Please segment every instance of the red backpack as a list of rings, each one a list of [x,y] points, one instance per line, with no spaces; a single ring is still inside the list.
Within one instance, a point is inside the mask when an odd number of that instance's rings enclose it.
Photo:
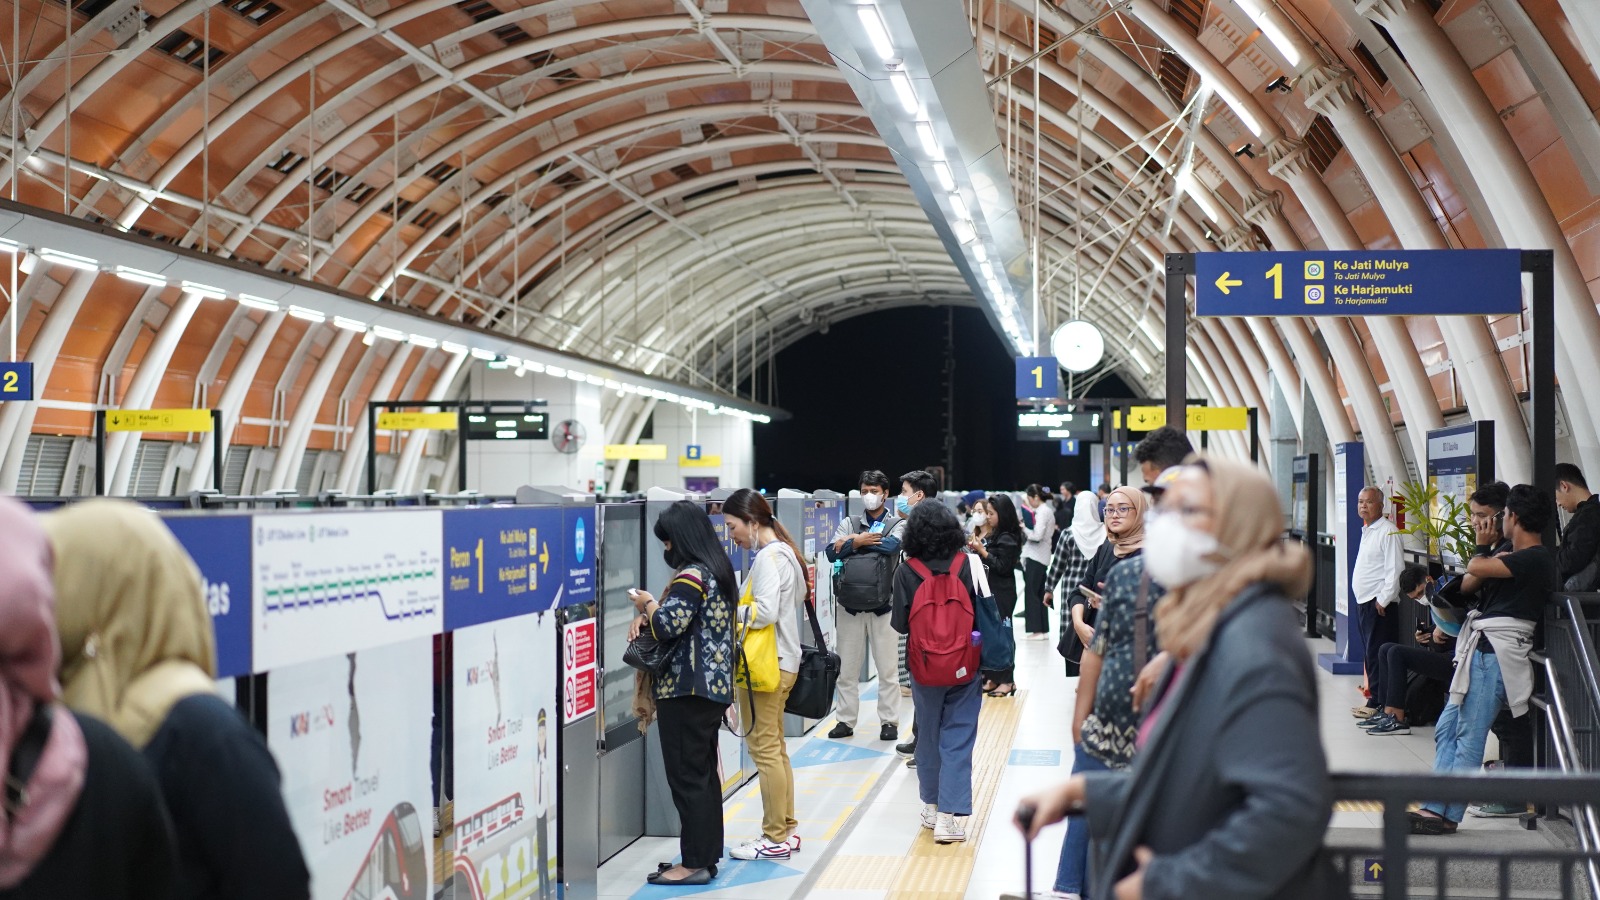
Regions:
[[[947,573],[934,574],[920,560],[910,559],[907,563],[923,580],[916,590],[910,607],[907,652],[908,668],[918,684],[931,687],[948,687],[969,683],[978,673],[981,656],[980,646],[974,644],[975,612],[969,591],[958,575],[966,560],[966,553],[957,553]]]

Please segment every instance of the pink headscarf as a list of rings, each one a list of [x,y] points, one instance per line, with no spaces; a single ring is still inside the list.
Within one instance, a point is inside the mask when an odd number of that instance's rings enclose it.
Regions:
[[[61,693],[57,675],[60,652],[54,617],[53,568],[51,547],[33,512],[15,500],[0,496],[0,534],[5,534],[8,550],[0,556],[0,772],[10,772],[11,757],[38,703],[56,703]],[[75,807],[84,782],[88,753],[82,732],[66,707],[56,706],[45,747],[26,786],[24,805],[7,816],[0,814],[0,890],[20,884],[48,854]]]

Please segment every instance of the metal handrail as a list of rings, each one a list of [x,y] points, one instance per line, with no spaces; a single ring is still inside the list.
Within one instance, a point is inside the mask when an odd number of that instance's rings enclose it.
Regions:
[[[1589,639],[1586,626],[1586,618],[1572,596],[1567,594],[1559,594],[1556,598],[1557,606],[1565,612],[1568,620],[1573,623],[1572,634],[1577,646],[1578,661],[1583,670],[1586,693],[1600,710],[1600,677],[1596,676],[1600,668],[1595,649]]]
[[[1554,662],[1541,653],[1534,653],[1534,658],[1545,668],[1547,689],[1551,702],[1544,705],[1550,715],[1550,728],[1559,766],[1563,772],[1584,772],[1580,762],[1576,739],[1560,687]],[[1577,814],[1575,826],[1581,849],[1591,853],[1600,847],[1600,824],[1593,805],[1575,805],[1574,810]],[[1592,897],[1600,897],[1600,868],[1591,857],[1585,863]],[[1573,628],[1574,633],[1584,629]]]

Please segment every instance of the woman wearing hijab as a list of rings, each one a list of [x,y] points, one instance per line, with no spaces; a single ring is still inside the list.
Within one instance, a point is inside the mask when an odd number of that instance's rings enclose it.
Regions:
[[[1309,559],[1301,546],[1284,543],[1277,495],[1268,479],[1246,464],[1199,458],[1172,481],[1150,526],[1150,547],[1144,562],[1150,577],[1170,590],[1156,610],[1157,635],[1174,663],[1155,691],[1153,708],[1138,730],[1139,753],[1130,771],[1085,773],[1021,802],[1018,818],[1031,841],[1039,829],[1072,814],[1086,817],[1096,847],[1095,881],[1088,895],[1097,899],[1227,897],[1231,900],[1314,900],[1336,885],[1315,861],[1331,811],[1331,792],[1318,727],[1316,676],[1291,599],[1302,594],[1309,582]]]
[[[281,795],[279,771],[263,739],[234,708],[216,696],[214,639],[199,570],[156,515],[126,501],[92,500],[45,515],[41,520],[53,546],[64,699],[73,708],[103,719],[145,756],[158,781],[176,831],[179,866],[175,900],[278,900],[309,897],[309,875]]]
[[[1101,519],[1099,499],[1093,494],[1084,490],[1075,498],[1072,522],[1068,534],[1058,541],[1046,580],[1045,604],[1054,606],[1053,590],[1063,583],[1074,588],[1081,583],[1090,565],[1106,538],[1106,529]],[[1069,678],[1079,676],[1081,650],[1070,615],[1061,615],[1060,620],[1060,635],[1057,649],[1066,659],[1066,673]]]
[[[1073,649],[1081,662],[1081,651],[1093,642],[1095,623],[1102,603],[1106,582],[1115,566],[1141,553],[1144,537],[1144,515],[1148,505],[1148,495],[1131,487],[1124,486],[1114,489],[1108,497],[1104,512],[1108,537],[1098,550],[1073,594],[1068,599],[1069,607],[1067,615],[1072,624]]]
[[[0,766],[7,773],[3,813],[0,817],[0,898],[151,900],[170,898],[176,866],[171,825],[154,779],[143,759],[107,725],[61,706],[56,671],[60,651],[54,622],[51,548],[33,513],[16,501],[0,497],[0,533],[6,534],[6,553],[0,555]]]

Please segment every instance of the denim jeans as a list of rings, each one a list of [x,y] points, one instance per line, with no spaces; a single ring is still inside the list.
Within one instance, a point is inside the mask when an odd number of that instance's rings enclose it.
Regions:
[[[1090,837],[1088,822],[1082,815],[1068,818],[1066,835],[1062,848],[1054,889],[1058,892],[1086,896],[1087,866]],[[1109,767],[1086,752],[1079,743],[1074,749],[1074,757],[1071,774],[1075,775],[1084,772],[1107,771]]]
[[[1493,722],[1506,703],[1506,695],[1497,655],[1475,651],[1469,661],[1471,680],[1467,694],[1461,703],[1449,702],[1441,714],[1436,727],[1436,758],[1434,768],[1436,772],[1462,771],[1475,772],[1482,766],[1487,736]],[[1421,807],[1458,824],[1465,817],[1466,803],[1445,804],[1431,801]]]
[[[917,733],[924,724],[929,726],[927,740],[918,739],[915,756],[920,798],[924,804],[934,804],[939,812],[962,816],[972,815],[972,760],[982,699],[981,682],[976,677],[972,682],[952,687],[929,687],[913,682],[912,691]]]

